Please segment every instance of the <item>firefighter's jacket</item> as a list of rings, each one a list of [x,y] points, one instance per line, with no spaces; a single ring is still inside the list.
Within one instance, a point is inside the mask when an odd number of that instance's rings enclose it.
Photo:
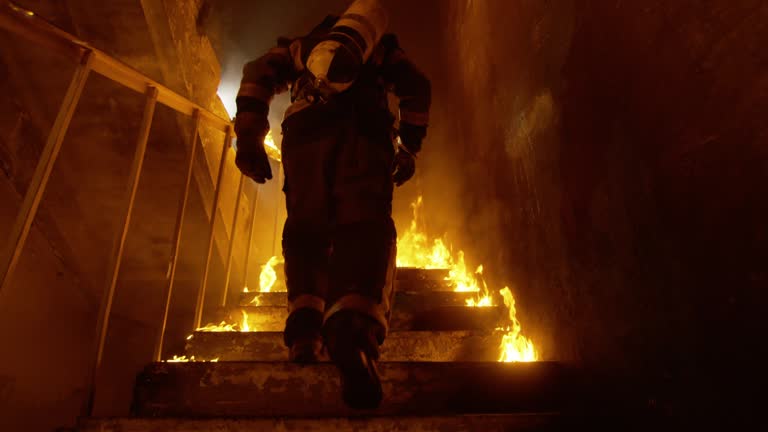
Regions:
[[[351,88],[332,97],[353,103],[358,117],[369,124],[362,125],[364,129],[378,129],[378,125],[391,128],[394,119],[388,106],[387,92],[392,92],[399,100],[399,118],[402,129],[403,124],[425,129],[428,123],[431,98],[430,82],[425,76],[407,57],[393,34],[384,34],[367,63],[362,67],[358,76]],[[316,29],[307,36],[295,39],[280,38],[276,46],[259,58],[246,64],[237,98],[238,112],[262,110],[269,105],[274,96],[290,89],[292,104],[286,111],[285,120],[313,105],[302,93],[311,80],[305,69],[305,64],[312,49],[328,32]]]

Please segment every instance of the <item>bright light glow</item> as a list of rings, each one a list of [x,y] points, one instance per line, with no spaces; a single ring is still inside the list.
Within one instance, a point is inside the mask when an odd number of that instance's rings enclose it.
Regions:
[[[223,104],[230,118],[233,118],[236,114],[237,110],[236,101],[236,97],[239,90],[239,82],[232,80],[234,81],[222,81],[218,89],[217,93]]]

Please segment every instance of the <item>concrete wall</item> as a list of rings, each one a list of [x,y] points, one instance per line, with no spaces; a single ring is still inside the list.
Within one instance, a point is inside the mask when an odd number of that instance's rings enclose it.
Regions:
[[[759,1],[604,2],[588,0],[545,2],[519,0],[506,2],[455,1],[443,8],[439,27],[451,31],[443,45],[444,63],[436,82],[438,113],[423,158],[445,160],[440,169],[425,173],[427,184],[458,183],[458,193],[440,203],[426,201],[441,214],[460,215],[456,222],[465,234],[462,241],[500,282],[513,284],[524,327],[541,346],[546,358],[570,359],[644,379],[655,388],[663,407],[674,415],[709,414],[710,421],[727,415],[729,409],[748,410],[755,405],[756,387],[749,385],[766,327],[760,316],[768,281],[768,233],[765,221],[768,214],[768,152],[765,117],[768,100],[768,54],[760,45],[768,36],[768,5]]]

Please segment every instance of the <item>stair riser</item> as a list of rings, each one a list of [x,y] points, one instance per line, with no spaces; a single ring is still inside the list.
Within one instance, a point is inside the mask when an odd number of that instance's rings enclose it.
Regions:
[[[400,268],[397,272],[395,287],[398,291],[418,292],[425,291],[454,291],[451,283],[447,281],[448,271],[443,269],[426,269]],[[284,292],[286,289],[285,280],[282,269],[277,269],[277,274],[278,278],[271,290],[273,292]],[[257,287],[250,287],[254,291],[258,291]]]
[[[396,291],[394,301],[394,305],[398,308],[407,308],[413,310],[421,309],[421,310],[452,306],[465,306],[468,299],[475,299],[479,293],[473,292],[458,292],[442,290],[434,291],[420,291],[416,292]],[[264,293],[256,292],[241,293],[239,306],[273,306],[284,307],[288,305],[287,292],[268,292]]]
[[[391,332],[381,347],[381,360],[386,361],[434,361],[439,362],[462,361],[487,361],[492,362],[498,359],[502,337],[502,333],[468,332]],[[278,332],[262,333],[220,333],[198,332],[186,343],[186,357],[193,356],[198,359],[213,359],[217,358],[221,361],[286,361],[289,354],[283,342],[283,334]]]
[[[163,363],[151,365],[138,377],[133,408],[134,415],[155,417],[192,416],[200,417],[247,416],[295,417],[302,416],[350,416],[366,414],[346,407],[341,400],[338,373],[332,364],[302,366],[285,363],[258,363],[220,362],[216,363]],[[553,363],[504,364],[500,363],[380,363],[380,369],[385,399],[375,415],[429,415],[472,413],[552,412],[562,408],[562,397],[567,390],[566,375],[563,368]]]
[[[454,307],[443,307],[427,310],[415,310],[395,304],[390,321],[390,331],[442,331],[465,330],[490,330],[506,325],[506,310],[501,307],[493,307],[475,308],[462,306]],[[213,322],[225,321],[229,323],[242,323],[244,318],[243,311],[247,312],[249,331],[283,331],[288,312],[287,307],[271,306],[259,306],[257,307],[239,307],[220,310],[212,317]]]

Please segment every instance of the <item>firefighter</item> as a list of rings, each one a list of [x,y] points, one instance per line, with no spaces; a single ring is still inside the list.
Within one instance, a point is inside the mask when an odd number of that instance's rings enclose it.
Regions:
[[[270,102],[275,95],[290,89],[292,102],[282,122],[282,157],[285,179],[283,190],[286,196],[287,218],[283,233],[283,249],[289,305],[284,337],[292,361],[303,363],[316,362],[324,348],[341,373],[343,399],[352,408],[368,409],[377,407],[383,396],[376,363],[388,326],[395,272],[396,234],[391,212],[394,185],[400,186],[414,175],[416,158],[426,134],[431,94],[429,81],[406,56],[394,34],[385,34],[386,16],[376,0],[357,0],[341,17],[329,16],[303,38],[279,38],[277,46],[256,60],[246,64],[238,96],[235,129],[238,138],[236,164],[243,173],[260,184],[273,177],[263,143],[269,128],[267,119]],[[392,92],[399,102],[399,128],[394,130],[395,116],[390,112],[387,94]]]

